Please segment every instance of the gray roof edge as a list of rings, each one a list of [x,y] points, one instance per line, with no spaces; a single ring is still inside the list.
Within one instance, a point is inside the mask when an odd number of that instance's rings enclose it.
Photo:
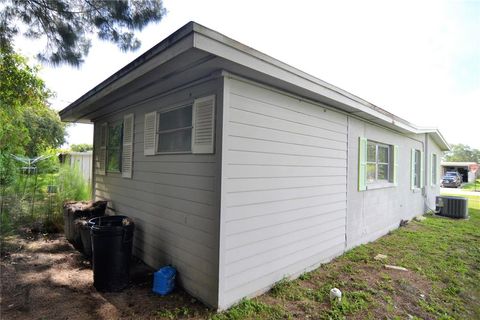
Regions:
[[[441,161],[441,165],[450,166],[462,166],[475,165],[478,163],[474,162],[464,162],[446,161]]]
[[[425,128],[419,127],[361,98],[298,69],[224,35],[195,22],[190,21],[172,34],[109,77],[83,95],[75,101],[59,112],[61,117],[65,116],[97,93],[103,90],[131,72],[133,70],[142,65],[192,33],[196,33],[219,42],[227,46],[240,51],[296,76],[300,77],[316,85],[340,95],[356,104],[367,108],[372,116],[385,120],[384,116],[393,124],[416,134],[427,133],[432,133],[435,137],[435,141],[445,150],[450,150],[450,147],[438,129],[434,128]],[[195,40],[191,47],[196,47]],[[353,105],[352,108],[359,109]]]
[[[179,29],[135,59],[87,92],[79,98],[60,111],[59,114],[61,117],[82,103],[90,98],[98,92],[104,89],[133,70],[151,59],[174,44],[190,34],[195,28],[195,22],[190,21]]]
[[[355,95],[345,90],[335,86],[316,77],[276,59],[253,48],[226,36],[221,33],[203,26],[194,22],[193,25],[195,32],[220,42],[233,48],[244,52],[254,57],[286,71],[306,79],[315,84],[335,92],[370,109],[371,110],[391,119],[392,123],[401,124],[413,133],[431,133],[436,132],[446,148],[450,149],[448,144],[437,128],[424,128],[416,125],[402,118]]]
[[[451,149],[450,145],[448,143],[441,133],[437,128],[417,128],[417,133],[419,134],[424,133],[432,135],[435,141],[440,147],[442,151],[450,151]]]

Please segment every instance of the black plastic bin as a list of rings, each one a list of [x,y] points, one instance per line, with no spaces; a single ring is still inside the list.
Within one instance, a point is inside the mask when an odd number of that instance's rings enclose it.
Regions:
[[[112,291],[120,291],[128,286],[129,279],[130,263],[132,253],[132,249],[134,229],[134,224],[132,220],[125,216],[103,216],[89,220],[92,248],[92,259],[94,283],[94,287],[99,291],[109,292]]]
[[[90,227],[88,224],[88,219],[86,218],[83,218],[75,220],[75,225],[78,229],[82,246],[82,250],[85,256],[89,259],[91,258],[92,254],[92,248],[90,231]]]

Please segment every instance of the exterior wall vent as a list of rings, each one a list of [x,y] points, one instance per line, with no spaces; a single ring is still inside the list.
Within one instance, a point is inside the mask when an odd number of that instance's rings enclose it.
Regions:
[[[442,216],[454,218],[461,218],[465,219],[468,218],[468,199],[463,197],[443,196],[437,196],[436,199],[436,210],[435,210],[437,214]]]

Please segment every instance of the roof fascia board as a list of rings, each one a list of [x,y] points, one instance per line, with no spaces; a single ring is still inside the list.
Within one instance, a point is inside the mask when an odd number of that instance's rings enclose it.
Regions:
[[[151,70],[185,52],[193,47],[193,23],[191,22],[183,27],[127,65],[99,84],[68,106],[59,112],[62,119],[80,111],[85,104],[91,104],[112,92],[120,88],[141,76]]]
[[[432,134],[432,139],[437,143],[442,151],[450,151],[451,149],[450,145],[448,143],[439,130],[435,129],[435,131],[429,133],[431,136]]]
[[[248,68],[267,74],[273,77],[310,91],[327,98],[331,99],[351,108],[358,110],[354,113],[364,113],[372,117],[380,120],[394,125],[410,132],[414,133],[418,130],[412,125],[406,121],[399,121],[400,119],[383,110],[337,88],[287,65],[244,45],[239,43],[211,30],[202,27],[196,24],[194,29],[195,31],[194,46],[199,49],[203,50],[227,60],[232,61]]]
[[[443,161],[442,160],[441,165],[448,166],[466,166],[478,164],[475,162],[457,162],[447,161]]]
[[[379,108],[372,104],[346,91],[313,76],[278,60],[259,51],[230,38],[218,32],[205,27],[194,22],[193,31],[197,34],[199,34],[211,39],[219,42],[236,49],[244,52],[254,57],[267,63],[280,68],[297,75],[305,79],[318,85],[320,85],[346,96],[351,99],[358,101],[361,101],[362,104],[370,106],[374,108]]]
[[[451,148],[437,129],[424,128],[420,128],[360,98],[288,65],[277,60],[254,49],[244,45],[217,32],[195,23],[193,29],[195,33],[194,42],[194,47],[230,61],[237,63],[246,67],[269,75],[296,86],[303,88],[320,95],[336,101],[348,107],[358,110],[353,113],[360,117],[377,123],[381,125],[395,126],[401,131],[410,132],[416,134],[429,133],[433,135],[434,139],[444,152]],[[362,117],[362,113],[368,115]]]
[[[315,94],[337,102],[346,108],[356,110],[350,113],[362,118],[389,127],[394,126],[400,131],[410,132],[415,134],[426,133],[432,134],[435,141],[445,150],[450,150],[449,145],[437,129],[420,128],[356,96],[275,59],[212,30],[191,21],[184,26],[105,80],[64,109],[59,112],[62,119],[79,119],[82,115],[82,109],[124,86],[164,63],[193,48],[199,49],[245,67],[265,74],[291,85],[311,92]]]

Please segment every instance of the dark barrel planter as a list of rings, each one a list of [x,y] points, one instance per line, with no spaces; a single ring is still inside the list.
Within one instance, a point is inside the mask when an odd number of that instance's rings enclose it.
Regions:
[[[120,291],[128,286],[134,229],[134,224],[132,220],[125,216],[104,216],[91,219],[89,222],[92,247],[92,259],[94,283],[94,287],[99,291],[109,292],[114,291]]]
[[[107,205],[107,201],[85,202],[78,201],[80,202],[68,202],[64,204],[64,230],[65,236],[77,249],[82,249],[82,243],[80,231],[79,226],[74,222],[78,219],[89,219],[100,216],[104,216]]]

